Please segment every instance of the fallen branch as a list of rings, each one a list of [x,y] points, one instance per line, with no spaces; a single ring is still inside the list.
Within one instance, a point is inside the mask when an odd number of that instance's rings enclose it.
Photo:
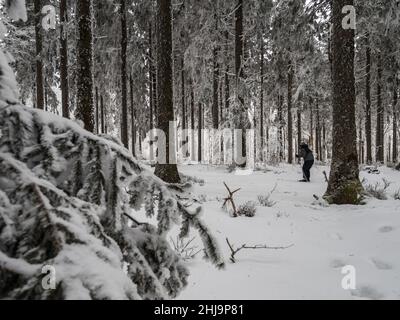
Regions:
[[[234,194],[241,190],[240,188],[232,192],[225,182],[224,183],[224,184],[228,192],[228,197],[224,199],[223,209],[224,208],[225,208],[228,202],[230,202],[232,206],[233,212],[233,217],[238,217],[236,204],[235,203],[233,198]]]
[[[325,179],[326,183],[329,183],[329,179],[326,171],[323,171],[323,172]]]
[[[234,247],[230,242],[228,238],[226,238],[226,241],[231,251],[231,255],[230,259],[232,263],[236,263],[236,261],[235,257],[240,251],[245,250],[285,250],[290,248],[294,246],[294,244],[284,247],[272,247],[265,245],[260,245],[248,246],[245,244],[240,247],[236,249],[234,249]]]

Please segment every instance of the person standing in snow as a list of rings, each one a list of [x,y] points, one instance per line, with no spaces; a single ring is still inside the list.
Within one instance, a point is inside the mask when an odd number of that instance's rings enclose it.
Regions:
[[[298,155],[295,156],[298,158],[302,158],[304,159],[303,170],[303,175],[304,179],[299,182],[310,182],[311,175],[310,171],[314,164],[315,159],[313,153],[310,149],[308,145],[306,143],[302,143],[300,146],[300,150]]]

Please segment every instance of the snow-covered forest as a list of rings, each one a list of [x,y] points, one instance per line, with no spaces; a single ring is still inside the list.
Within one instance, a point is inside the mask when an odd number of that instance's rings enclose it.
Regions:
[[[399,148],[400,30],[400,0],[0,0],[0,299],[69,300],[131,300],[396,299],[400,299],[400,159]]]

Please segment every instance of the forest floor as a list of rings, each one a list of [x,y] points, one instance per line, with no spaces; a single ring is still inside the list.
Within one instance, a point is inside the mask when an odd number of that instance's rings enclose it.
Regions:
[[[319,166],[312,168],[313,181],[309,184],[296,182],[302,177],[300,166],[282,166],[244,176],[228,173],[227,169],[209,166],[184,166],[179,169],[185,174],[205,180],[204,186],[196,185],[193,192],[204,200],[204,219],[216,237],[227,262],[225,270],[217,270],[199,255],[188,263],[191,273],[187,289],[180,295],[179,299],[199,300],[232,299],[400,299],[400,201],[393,198],[393,194],[400,189],[400,173],[388,168],[381,168],[381,174],[375,176],[362,171],[362,177],[369,183],[381,182],[383,177],[392,183],[387,193],[389,200],[383,201],[368,198],[366,206],[325,206],[314,199],[313,195],[322,196],[327,186],[323,173],[330,168]],[[268,195],[277,186],[270,199],[277,203],[271,208],[258,206],[256,217],[252,218],[241,217],[232,219],[227,212],[221,209],[223,199],[227,194],[223,182],[233,189],[243,188],[234,196],[238,205],[251,201],[257,201],[258,195]],[[285,250],[245,250],[238,253],[236,265],[229,261],[230,250],[226,242],[227,237],[236,247],[243,245],[294,246]],[[356,270],[356,290],[345,291],[342,287],[342,268],[348,265],[354,266]]]

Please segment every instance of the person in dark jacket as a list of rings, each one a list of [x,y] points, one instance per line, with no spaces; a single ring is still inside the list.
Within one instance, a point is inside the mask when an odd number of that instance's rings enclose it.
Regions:
[[[303,182],[310,182],[311,175],[310,171],[314,164],[315,159],[313,153],[310,149],[308,145],[306,143],[302,143],[300,146],[300,151],[298,155],[295,156],[298,158],[302,158],[304,159],[303,170],[303,175],[304,179],[300,181]]]

